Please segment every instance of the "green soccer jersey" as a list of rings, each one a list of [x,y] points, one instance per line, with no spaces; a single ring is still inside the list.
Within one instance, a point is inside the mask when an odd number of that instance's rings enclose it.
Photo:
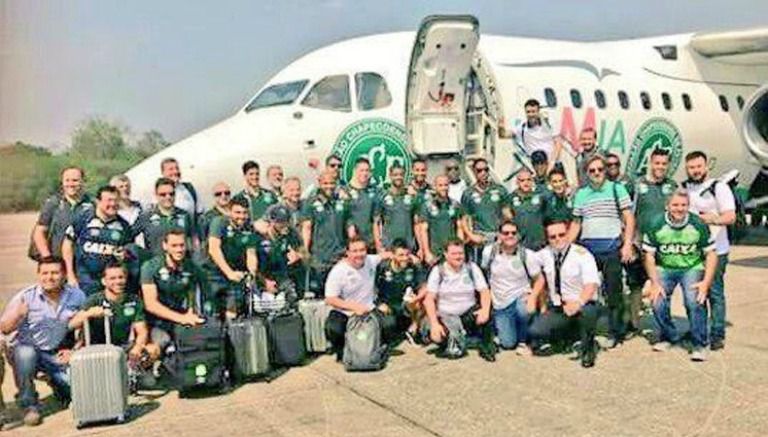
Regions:
[[[379,264],[376,271],[375,282],[377,293],[376,303],[384,303],[394,311],[401,311],[403,304],[403,298],[406,290],[410,287],[415,295],[426,280],[426,273],[420,266],[410,265],[402,269],[397,269],[391,261],[387,261]]]
[[[172,229],[180,229],[184,231],[187,242],[187,250],[191,251],[192,238],[194,231],[191,218],[188,212],[178,207],[173,207],[172,211],[168,213],[163,213],[156,205],[140,214],[134,227],[134,235],[144,234],[144,247],[153,254],[156,255],[163,253],[162,243],[166,233]]]
[[[371,185],[362,189],[353,188],[350,184],[346,189],[349,206],[349,223],[355,226],[359,234],[359,237],[367,242],[369,247],[373,247],[373,221],[375,204],[380,192],[378,188]]]
[[[431,200],[435,195],[434,191],[430,184],[425,184],[421,186],[417,186],[412,182],[409,187],[409,190],[416,193],[416,204],[417,209],[421,207],[421,205]]]
[[[311,255],[318,261],[324,264],[336,261],[338,257],[342,255],[345,249],[347,224],[349,219],[349,204],[343,199],[339,198],[329,199],[319,193],[302,204],[301,222],[310,221],[312,226],[310,245]]]
[[[221,249],[224,257],[228,265],[235,271],[247,271],[247,266],[246,262],[247,256],[247,252],[250,248],[256,250],[260,237],[254,231],[251,222],[247,221],[241,226],[237,226],[227,217],[222,216],[214,218],[210,228],[209,238],[213,237],[218,238],[221,242]],[[211,258],[206,264],[207,269],[218,277],[224,277],[224,273],[219,268]]]
[[[145,263],[141,269],[141,285],[156,285],[158,298],[163,305],[174,311],[183,312],[194,306],[194,302],[198,297],[196,293],[199,288],[203,297],[207,295],[207,283],[205,274],[190,258],[185,258],[180,265],[169,265],[165,254],[154,257]],[[148,319],[152,325],[161,321],[150,314]]]
[[[417,197],[407,193],[406,189],[400,192],[396,192],[391,189],[386,192],[381,192],[375,206],[375,217],[380,218],[382,226],[382,243],[385,248],[389,248],[396,239],[404,239],[412,249],[415,245],[413,227],[413,222],[417,207]]]
[[[226,215],[219,208],[213,207],[201,215],[198,221],[198,225],[197,234],[203,247],[205,252],[207,253],[207,241],[209,234],[211,225],[213,221],[216,217],[221,217]]]
[[[276,280],[282,280],[288,278],[292,267],[298,267],[298,263],[288,266],[288,252],[292,249],[297,252],[301,250],[302,245],[301,240],[296,230],[292,228],[287,228],[285,234],[276,234],[270,237],[264,236],[261,240],[258,247],[259,269],[264,275]]]
[[[572,198],[566,195],[559,195],[549,190],[545,196],[544,222],[558,220],[559,221],[563,220],[568,221],[572,221],[572,211],[573,207]]]
[[[418,213],[419,220],[426,222],[428,226],[428,235],[430,250],[435,256],[440,256],[443,252],[445,244],[452,239],[456,239],[458,235],[458,225],[459,221],[464,215],[464,211],[460,204],[448,198],[444,199],[435,196],[429,201],[423,204]]]
[[[461,203],[465,213],[472,218],[473,227],[473,231],[492,233],[496,232],[500,223],[503,218],[503,208],[508,206],[509,199],[509,195],[507,191],[503,186],[496,184],[491,184],[485,190],[481,190],[477,184],[472,187],[465,190],[462,196]]]
[[[277,194],[263,188],[260,188],[258,193],[254,193],[246,188],[236,195],[248,200],[250,219],[254,222],[262,218],[268,207],[279,202]]]
[[[666,178],[660,182],[653,182],[645,177],[641,177],[634,186],[635,198],[635,213],[637,220],[638,232],[638,236],[642,237],[642,235],[649,231],[650,227],[657,219],[665,214],[665,209],[666,203],[670,195],[674,192],[678,185],[673,179]]]
[[[146,321],[144,307],[141,299],[137,296],[123,293],[114,301],[108,299],[103,291],[88,297],[83,306],[83,311],[93,307],[102,307],[107,308],[111,311],[112,315],[109,321],[112,344],[123,346],[129,344],[129,339],[133,323],[142,322]],[[91,329],[91,341],[94,343],[106,343],[103,319],[90,321],[89,325]]]
[[[514,219],[519,231],[522,244],[527,248],[534,250],[539,250],[545,245],[546,241],[544,229],[544,218],[546,205],[545,196],[539,192],[527,193],[523,193],[519,189],[510,195],[512,209],[514,213]]]
[[[697,216],[689,214],[683,222],[679,223],[672,222],[668,214],[664,214],[651,225],[643,240],[643,247],[647,252],[654,253],[658,267],[664,269],[686,270],[691,269],[703,269],[706,252],[714,249],[714,239],[707,226]]]

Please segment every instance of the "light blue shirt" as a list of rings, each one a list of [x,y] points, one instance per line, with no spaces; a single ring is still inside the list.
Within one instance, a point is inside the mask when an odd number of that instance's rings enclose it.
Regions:
[[[17,329],[18,334],[13,343],[34,346],[37,350],[48,351],[55,351],[68,332],[68,322],[81,308],[85,300],[85,295],[80,289],[65,284],[57,307],[46,297],[41,285],[33,285],[16,294],[9,303],[5,316],[12,316],[15,312],[15,308],[25,301],[28,307],[28,312],[26,318],[22,320]]]

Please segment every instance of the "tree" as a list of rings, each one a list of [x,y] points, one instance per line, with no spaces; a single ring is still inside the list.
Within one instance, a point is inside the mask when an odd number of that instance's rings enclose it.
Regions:
[[[94,159],[115,159],[124,155],[127,145],[124,136],[126,132],[124,128],[116,124],[102,118],[94,117],[81,122],[76,128],[72,136],[72,154],[80,157]]]
[[[147,157],[152,155],[165,148],[171,144],[167,141],[159,131],[155,130],[151,130],[144,133],[140,139],[136,142],[136,148],[140,155]]]

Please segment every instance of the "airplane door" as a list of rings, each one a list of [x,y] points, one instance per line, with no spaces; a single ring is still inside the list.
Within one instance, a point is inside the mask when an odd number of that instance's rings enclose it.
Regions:
[[[406,127],[415,153],[421,155],[460,153],[464,150],[466,124],[465,115],[466,90],[471,66],[479,39],[479,25],[477,19],[471,16],[429,16],[422,22],[415,40],[410,63],[406,100]]]

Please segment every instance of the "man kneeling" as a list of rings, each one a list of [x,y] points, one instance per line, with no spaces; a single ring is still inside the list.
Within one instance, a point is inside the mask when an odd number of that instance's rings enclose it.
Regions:
[[[541,352],[540,346],[548,341],[565,340],[570,342],[577,331],[580,336],[581,346],[580,351],[582,367],[592,367],[595,361],[597,349],[594,337],[599,313],[596,301],[597,291],[600,281],[595,260],[588,250],[576,244],[569,244],[567,239],[568,227],[566,222],[556,221],[547,224],[546,231],[549,246],[540,252],[540,260],[549,288],[549,306],[535,318],[529,329],[529,334],[533,340],[535,352]],[[533,299],[529,300],[529,312],[533,313],[543,287],[534,287]]]
[[[446,260],[432,268],[427,281],[427,293],[424,304],[430,324],[430,338],[440,345],[439,357],[458,358],[466,354],[466,333],[479,333],[481,338],[480,348],[480,356],[487,361],[491,362],[495,361],[496,348],[493,342],[493,329],[490,323],[491,297],[489,287],[479,267],[471,262],[465,262],[464,244],[458,240],[450,240],[446,245],[444,255]]]

